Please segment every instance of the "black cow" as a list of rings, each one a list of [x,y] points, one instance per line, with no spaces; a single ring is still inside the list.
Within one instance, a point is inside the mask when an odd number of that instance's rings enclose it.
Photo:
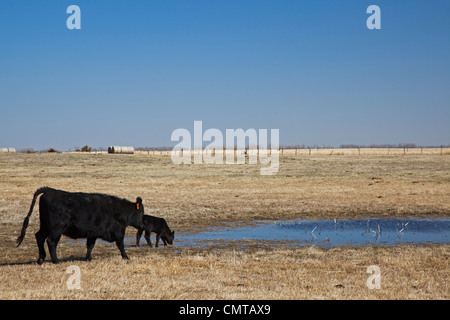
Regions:
[[[160,237],[163,241],[165,247],[168,244],[172,245],[174,238],[174,231],[171,231],[165,219],[147,215],[143,215],[143,227],[138,229],[136,236],[136,246],[139,246],[140,239],[142,235],[143,231],[145,231],[144,237],[151,248],[152,246],[150,239],[151,232],[155,232],[157,234],[156,238],[156,242],[155,246],[158,247]]]
[[[52,262],[58,263],[56,248],[61,236],[65,235],[73,238],[87,238],[87,249],[86,260],[91,261],[91,252],[98,237],[109,242],[115,241],[124,259],[129,259],[124,250],[124,234],[127,226],[132,226],[138,229],[143,228],[142,219],[144,212],[142,200],[139,196],[135,203],[113,196],[102,194],[74,193],[43,187],[35,192],[28,214],[24,220],[21,234],[16,241],[18,247],[24,239],[29,219],[32,213],[37,197],[42,194],[39,202],[40,222],[40,229],[35,235],[39,251],[38,263],[42,265],[46,256],[44,245],[46,238]]]

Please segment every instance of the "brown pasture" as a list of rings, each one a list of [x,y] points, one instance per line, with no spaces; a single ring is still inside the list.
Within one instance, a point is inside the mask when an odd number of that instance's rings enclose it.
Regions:
[[[34,234],[38,229],[38,208],[32,215],[24,242],[18,249],[15,243],[35,190],[42,186],[74,191],[107,193],[132,200],[139,196],[143,198],[146,214],[164,217],[175,232],[198,231],[205,227],[234,222],[246,224],[256,220],[286,219],[293,218],[329,219],[380,217],[450,217],[450,157],[445,155],[367,155],[363,156],[329,155],[281,155],[279,173],[274,176],[260,176],[260,165],[174,165],[169,156],[141,154],[133,155],[93,154],[4,154],[0,155],[0,299],[9,299],[215,299],[449,299],[449,246],[347,247],[324,249],[313,247],[302,249],[280,246],[274,248],[256,244],[249,250],[241,250],[237,244],[227,249],[181,248],[176,245],[164,248],[126,248],[131,261],[122,261],[114,244],[96,244],[91,263],[80,260],[85,255],[85,247],[78,242],[62,242],[58,249],[58,255],[64,261],[58,265],[47,263],[41,266],[36,265],[37,253]],[[368,276],[366,270],[369,265],[378,265],[381,270],[381,290],[369,290],[365,284]],[[65,272],[69,265],[78,265],[81,271],[81,290],[69,290],[65,284],[70,275]],[[126,235],[133,236],[135,232],[131,227]]]

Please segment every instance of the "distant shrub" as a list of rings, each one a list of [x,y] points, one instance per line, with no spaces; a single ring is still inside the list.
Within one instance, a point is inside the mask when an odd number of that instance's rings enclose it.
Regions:
[[[92,147],[91,147],[87,145],[86,145],[81,148],[81,152],[90,152],[92,151]]]
[[[59,151],[53,148],[51,148],[46,151],[49,153],[59,153]]]

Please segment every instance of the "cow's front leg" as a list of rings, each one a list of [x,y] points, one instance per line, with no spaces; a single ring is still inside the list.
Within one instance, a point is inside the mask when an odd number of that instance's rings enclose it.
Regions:
[[[87,250],[86,259],[87,261],[91,261],[91,253],[96,241],[96,240],[95,236],[94,238],[87,238]]]
[[[124,249],[124,244],[123,237],[120,239],[116,240],[116,244],[120,251],[123,259],[129,259],[129,258],[126,253]]]

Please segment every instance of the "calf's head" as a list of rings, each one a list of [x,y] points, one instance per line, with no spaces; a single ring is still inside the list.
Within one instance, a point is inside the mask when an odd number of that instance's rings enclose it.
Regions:
[[[162,235],[161,237],[167,244],[172,245],[173,245],[174,235],[175,232],[173,230],[172,232]]]

